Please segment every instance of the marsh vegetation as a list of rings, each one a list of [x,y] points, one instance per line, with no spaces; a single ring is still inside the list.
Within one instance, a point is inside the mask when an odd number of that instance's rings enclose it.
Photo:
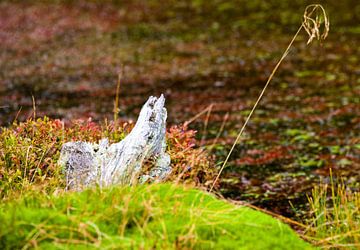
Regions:
[[[105,136],[115,143],[129,133],[144,101],[151,95],[165,94],[168,113],[167,148],[176,170],[169,181],[209,190],[271,72],[301,24],[304,10],[309,1],[209,1],[197,0],[175,1],[50,1],[0,1],[0,121],[2,126],[0,137],[0,217],[11,224],[0,229],[0,246],[22,239],[26,247],[37,247],[37,239],[61,244],[70,232],[54,231],[50,223],[58,221],[61,228],[72,227],[74,240],[89,241],[96,247],[111,246],[110,241],[127,243],[129,247],[144,247],[148,241],[134,241],[145,234],[150,240],[153,227],[160,223],[165,245],[154,245],[172,248],[213,246],[204,239],[216,241],[209,224],[223,223],[224,232],[234,236],[232,226],[228,226],[211,207],[207,212],[208,224],[196,221],[168,233],[166,223],[175,223],[159,217],[162,212],[150,204],[148,211],[135,209],[147,200],[143,196],[133,207],[130,218],[117,221],[126,228],[114,229],[116,224],[92,224],[79,219],[73,210],[90,217],[97,207],[79,208],[81,202],[87,203],[88,193],[64,195],[63,175],[57,164],[61,146],[65,141],[76,140],[97,141]],[[308,242],[326,248],[359,248],[360,128],[359,7],[357,1],[340,1],[330,0],[323,4],[330,19],[331,31],[325,41],[307,43],[309,36],[304,30],[297,36],[238,141],[213,191],[218,195],[271,214],[291,226]],[[116,193],[127,197],[145,188],[138,187],[133,189],[120,188],[104,193],[97,190],[96,197],[105,199],[111,214],[123,213],[109,197]],[[166,188],[182,193],[182,187],[166,186],[148,186],[157,201]],[[224,217],[230,216],[228,209],[238,211],[235,207],[213,199],[215,206],[226,206]],[[184,196],[195,195],[213,198],[198,191],[184,191]],[[168,196],[163,203],[168,213],[174,201]],[[34,221],[34,214],[43,203],[42,217]],[[11,239],[12,231],[26,224],[25,229]],[[117,97],[117,78],[122,71],[120,91]],[[189,204],[185,204],[181,213],[185,218],[196,216],[184,212]],[[154,221],[145,215],[152,210],[156,211]],[[7,213],[16,206],[24,207],[12,214]],[[42,221],[54,212],[54,219]],[[45,238],[37,238],[41,231]],[[184,241],[188,245],[175,245]]]

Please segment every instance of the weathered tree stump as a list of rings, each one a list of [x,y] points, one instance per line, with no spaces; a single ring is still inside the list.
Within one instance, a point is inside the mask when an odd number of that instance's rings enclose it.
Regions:
[[[107,139],[102,139],[98,144],[94,144],[82,141],[65,143],[62,148],[59,161],[65,172],[67,188],[69,189],[80,190],[86,187],[97,185],[104,187],[111,185],[132,185],[149,180],[156,181],[160,181],[167,177],[171,172],[170,161],[170,156],[165,152],[166,146],[165,136],[166,132],[166,124],[167,112],[164,106],[165,99],[162,94],[159,98],[151,96],[142,108],[134,128],[123,140],[110,146]],[[151,169],[147,175],[140,176],[144,161],[150,158],[156,158],[155,166]]]

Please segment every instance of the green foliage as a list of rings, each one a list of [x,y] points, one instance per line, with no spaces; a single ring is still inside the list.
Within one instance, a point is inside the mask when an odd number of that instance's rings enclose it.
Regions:
[[[237,207],[201,191],[168,184],[146,185],[134,187],[118,187],[106,190],[89,190],[79,193],[70,193],[58,196],[37,195],[33,193],[19,200],[0,205],[0,249],[34,248],[47,249],[63,248],[70,249],[94,249],[115,248],[148,249],[277,249],[311,249],[310,245],[301,240],[288,226],[262,213],[246,207]]]
[[[330,186],[326,185],[322,185],[315,187],[309,200],[312,213],[312,218],[309,222],[308,235],[317,241],[317,244],[325,248],[348,249],[359,249],[360,245],[360,193],[352,190],[343,184],[336,185],[331,178]]]

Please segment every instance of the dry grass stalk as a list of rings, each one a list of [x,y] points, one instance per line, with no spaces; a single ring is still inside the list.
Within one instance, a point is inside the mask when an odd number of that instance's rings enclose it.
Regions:
[[[36,103],[35,98],[32,94],[32,98],[33,112],[33,119],[36,120]]]
[[[203,115],[203,114],[207,113],[212,110],[212,109],[214,105],[212,102],[211,104],[204,109],[200,112],[188,120],[184,122],[184,126],[186,127],[193,122]]]
[[[114,105],[114,111],[113,109],[114,117],[114,124],[116,127],[117,118],[118,120],[119,106],[119,96],[121,81],[122,76],[123,72],[123,71],[122,67],[119,74],[118,73],[118,78],[116,90],[116,95]]]
[[[218,132],[213,142],[209,148],[207,149],[210,151],[212,150],[217,143],[219,138],[220,138],[221,135],[224,130],[226,123],[228,120],[229,116],[229,112],[227,112],[224,117],[222,123]]]
[[[329,18],[328,18],[325,10],[322,5],[317,4],[313,4],[306,7],[303,17],[302,29],[303,28],[308,33],[309,37],[307,44],[310,44],[313,40],[314,39],[321,40],[325,40],[328,35],[330,25]],[[324,24],[323,30],[321,32],[322,24]],[[315,15],[315,18],[313,18],[313,15]]]
[[[207,110],[206,116],[204,122],[204,126],[201,140],[200,144],[201,146],[204,145],[207,135],[207,130],[208,124],[210,117],[214,104],[211,104],[209,107],[208,112]]]
[[[247,117],[234,142],[226,158],[221,167],[219,172],[212,185],[210,189],[210,193],[212,191],[221,174],[227,163],[236,145],[239,141],[249,121],[258,105],[264,94],[268,86],[279,67],[289,52],[292,45],[298,36],[301,30],[303,29],[308,33],[309,37],[307,44],[310,44],[315,37],[318,40],[324,40],[327,36],[329,31],[330,23],[325,10],[322,5],[318,4],[311,4],[313,5],[308,5],[305,9],[303,17],[304,19],[297,31],[288,45],[282,56],[272,71],[266,83],[254,105],[251,111]],[[321,30],[321,27],[325,27]]]

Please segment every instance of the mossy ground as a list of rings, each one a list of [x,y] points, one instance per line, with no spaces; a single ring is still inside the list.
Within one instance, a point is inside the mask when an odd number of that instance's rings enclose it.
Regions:
[[[0,205],[0,249],[34,248],[47,249],[123,249],[218,249],[311,249],[310,245],[302,240],[286,225],[269,216],[245,207],[238,207],[201,191],[182,186],[177,186],[170,184],[146,185],[134,187],[116,187],[106,190],[89,190],[79,193],[69,193],[58,196],[37,195],[33,193],[17,200]]]

